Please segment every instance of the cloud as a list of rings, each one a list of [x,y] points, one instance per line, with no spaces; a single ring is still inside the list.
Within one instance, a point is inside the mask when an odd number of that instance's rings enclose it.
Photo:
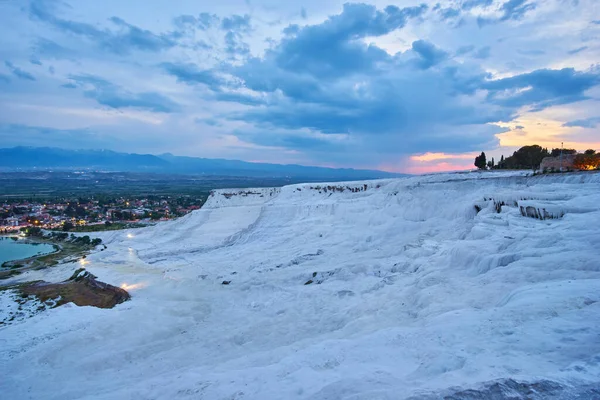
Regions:
[[[176,77],[177,81],[183,83],[190,85],[203,84],[216,91],[220,90],[221,85],[225,83],[216,73],[210,70],[204,70],[200,69],[195,65],[190,63],[184,64],[179,64],[168,62],[160,64],[161,68],[170,75]]]
[[[491,49],[491,47],[490,46],[486,46],[481,48],[473,55],[474,58],[481,59],[486,59],[490,57]]]
[[[70,75],[69,78],[72,82],[62,86],[68,88],[76,87],[82,88],[85,96],[95,100],[100,104],[114,109],[127,108],[135,108],[157,112],[170,113],[179,110],[179,105],[161,94],[152,92],[136,93],[132,93],[101,78],[91,75]]]
[[[591,72],[579,72],[572,68],[565,68],[560,70],[543,69],[511,77],[486,82],[484,86],[489,92],[488,99],[494,103],[510,107],[533,106],[535,110],[540,110],[553,105],[570,103],[587,99],[585,91],[600,83],[600,74]]]
[[[442,18],[442,20],[447,20],[451,19],[456,18],[460,16],[461,12],[459,9],[449,8],[440,8],[437,10],[440,15]]]
[[[239,154],[247,159],[261,159],[260,153],[246,153],[248,147],[276,153],[288,150],[300,159],[320,163],[383,165],[419,153],[453,154],[490,149],[498,144],[497,135],[510,127],[514,135],[523,133],[522,141],[534,135],[526,114],[561,104],[559,112],[549,110],[535,115],[577,115],[578,102],[597,95],[599,69],[543,69],[577,61],[577,68],[585,68],[585,60],[572,54],[592,55],[591,39],[596,32],[589,0],[581,1],[578,7],[560,7],[562,0],[458,0],[406,7],[361,4],[329,5],[338,11],[327,14],[289,3],[272,10],[258,0],[248,7],[236,8],[223,3],[214,5],[223,14],[199,13],[186,3],[150,3],[158,19],[148,17],[128,5],[101,9],[72,1],[28,0],[26,7],[13,6],[8,17],[23,18],[2,31],[13,47],[6,49],[5,59],[35,74],[40,83],[32,86],[5,68],[1,78],[6,106],[14,94],[23,105],[20,115],[6,115],[5,121],[24,122],[23,112],[54,107],[79,110],[77,122],[48,111],[47,124],[63,127],[84,126],[94,118],[117,132],[149,132],[143,126],[160,120],[156,130],[176,131],[192,143],[199,129],[204,133],[195,152],[209,142],[204,135],[214,135],[213,151],[217,157],[224,146],[218,137],[226,135],[244,148]],[[560,126],[597,126],[596,119],[557,122],[557,131],[545,132],[550,138],[559,135]],[[133,121],[124,115],[141,116],[135,129],[122,125]],[[561,129],[576,134],[593,134],[593,130]],[[150,113],[182,112],[181,117]],[[152,89],[170,83],[169,92]],[[477,19],[492,25],[478,29]],[[31,60],[43,63],[43,68],[32,67]],[[144,90],[144,79],[153,79]],[[590,16],[582,21],[577,14]]]
[[[10,62],[9,61],[5,61],[5,65],[10,71],[13,75],[22,80],[36,81],[36,78],[31,74],[15,66]]]
[[[477,22],[480,27],[490,24],[506,21],[516,21],[520,20],[530,11],[534,10],[537,6],[535,2],[528,0],[509,0],[502,4],[500,8],[501,15],[496,18],[482,17],[478,17]]]
[[[93,149],[110,147],[118,141],[109,136],[100,134],[93,130],[88,128],[78,129],[60,129],[48,127],[34,126],[19,124],[0,124],[0,141],[5,147],[20,146],[40,146],[40,144],[63,148],[78,149],[84,148]]]
[[[10,78],[7,76],[3,74],[0,74],[0,82],[8,83],[10,82]]]
[[[461,8],[464,10],[470,10],[477,7],[482,7],[484,8],[490,6],[493,2],[495,0],[466,0],[462,2]]]
[[[294,25],[288,26],[281,41],[267,50],[263,58],[251,57],[238,66],[220,66],[218,72],[199,68],[191,64],[166,64],[162,67],[181,82],[192,85],[205,85],[214,99],[245,104],[243,109],[222,114],[220,118],[244,124],[254,131],[252,135],[239,131],[242,140],[264,145],[275,143],[282,146],[313,151],[331,143],[318,134],[348,137],[343,144],[350,151],[360,148],[370,154],[402,154],[426,150],[440,152],[472,151],[497,143],[496,134],[508,131],[494,123],[511,121],[524,106],[539,110],[557,104],[565,104],[585,99],[585,91],[598,84],[598,75],[569,69],[559,70],[539,70],[502,79],[491,80],[490,75],[475,64],[459,63],[451,58],[448,52],[425,40],[414,41],[411,50],[391,55],[375,45],[366,43],[363,38],[386,34],[405,25],[410,18],[417,18],[425,7],[380,10],[364,4],[346,4],[340,14],[332,16],[320,24],[301,27]],[[484,45],[472,56],[482,58],[488,58],[492,48]],[[472,45],[459,48],[459,53],[465,54],[476,50]],[[288,132],[273,138],[271,132]]]
[[[250,15],[244,15],[242,16],[238,15],[233,15],[222,19],[221,24],[221,29],[229,31],[246,32],[250,31],[251,27],[250,22]]]
[[[346,147],[344,141],[336,139],[340,136],[326,135],[322,135],[306,132],[277,130],[266,132],[259,130],[237,130],[232,133],[241,140],[261,146],[303,150],[313,152],[338,152]]]
[[[569,54],[573,55],[581,52],[589,48],[587,47],[589,46],[584,46],[568,51],[568,55]]]
[[[576,127],[591,128],[595,128],[599,126],[600,124],[600,117],[592,117],[590,118],[571,121],[568,122],[563,124],[564,127]]]
[[[221,19],[221,29],[226,31],[224,39],[225,41],[225,52],[229,54],[231,57],[235,57],[236,55],[245,56],[250,53],[250,48],[248,44],[243,41],[243,35],[249,33],[251,30],[250,16],[246,15],[242,16],[238,15],[232,15],[232,16]]]
[[[29,14],[31,18],[42,21],[61,31],[85,38],[95,43],[100,47],[114,53],[121,54],[127,54],[134,50],[156,52],[176,46],[176,42],[168,35],[157,35],[149,31],[130,24],[118,17],[113,17],[108,20],[117,28],[116,30],[102,29],[96,27],[90,24],[64,19],[57,16],[56,4],[41,0],[33,0],[30,5]]]
[[[456,55],[462,55],[467,54],[471,52],[475,49],[475,46],[471,45],[466,45],[458,48],[456,52]]]
[[[524,55],[542,55],[546,54],[546,51],[539,49],[528,49],[526,50],[521,49],[517,50],[517,53]]]
[[[412,50],[420,56],[420,58],[417,62],[420,68],[427,69],[440,63],[446,59],[448,55],[445,51],[441,50],[431,43],[424,40],[417,40],[412,43]]]
[[[31,58],[33,59],[30,59],[30,63],[32,64],[41,66],[42,64],[43,63],[39,60],[35,58]]]
[[[204,124],[210,126],[217,126],[217,127],[222,125],[217,119],[211,118],[197,118],[193,121],[198,124]]]
[[[39,38],[34,41],[31,47],[33,52],[39,57],[45,58],[64,59],[73,58],[75,53],[74,51],[45,38]]]
[[[295,73],[304,73],[315,76],[324,77],[341,76],[358,72],[364,72],[371,69],[379,62],[384,61],[390,58],[386,52],[374,45],[365,44],[361,39],[371,36],[382,36],[405,26],[410,19],[420,17],[426,10],[428,6],[422,5],[415,7],[400,8],[390,5],[383,10],[377,10],[374,6],[365,4],[352,4],[346,3],[343,7],[342,13],[328,18],[325,22],[315,25],[310,25],[300,28],[294,27],[295,34],[288,30],[288,36],[284,37],[277,48],[270,51],[267,57],[272,60],[277,67]]]
[[[237,32],[233,31],[228,31],[225,35],[225,51],[231,55],[248,55],[250,52],[250,48],[248,44],[243,42],[241,34]]]
[[[536,8],[536,3],[532,2],[528,0],[510,0],[501,5],[501,10],[503,14],[500,18],[501,21],[512,20],[518,20],[522,18],[527,12]]]
[[[191,15],[181,15],[177,17],[173,20],[174,25],[181,29],[185,30],[190,28],[195,30],[196,29],[204,31],[210,28],[219,23],[220,19],[217,15],[204,12],[195,17]]]
[[[474,157],[478,155],[477,153],[467,154],[454,154],[438,153],[426,152],[428,153],[414,155],[409,158],[414,161],[424,162],[444,160],[455,159],[470,160],[474,159]]]

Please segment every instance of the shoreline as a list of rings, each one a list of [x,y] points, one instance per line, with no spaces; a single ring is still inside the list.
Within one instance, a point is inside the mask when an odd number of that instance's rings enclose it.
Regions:
[[[65,262],[74,261],[80,258],[84,258],[93,250],[95,246],[79,244],[68,241],[59,241],[43,237],[27,237],[22,239],[26,243],[30,243],[48,244],[53,246],[54,251],[21,259],[7,261],[1,264],[0,269],[0,281],[14,277],[30,270],[36,270],[48,268]],[[1,282],[0,286],[4,286]]]
[[[15,263],[22,264],[30,262],[40,257],[47,256],[59,253],[63,250],[62,246],[52,241],[44,240],[40,238],[37,240],[33,239],[30,237],[24,237],[17,235],[12,234],[10,235],[0,235],[0,238],[17,238],[20,243],[27,244],[47,244],[52,246],[54,250],[52,251],[34,255],[30,257],[23,258],[11,260],[8,260],[0,264],[0,272],[5,268],[11,268],[4,265],[8,264],[13,264]]]

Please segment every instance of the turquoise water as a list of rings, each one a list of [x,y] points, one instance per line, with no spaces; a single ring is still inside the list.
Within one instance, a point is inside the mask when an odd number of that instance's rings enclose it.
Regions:
[[[50,244],[38,243],[26,243],[23,239],[17,240],[11,237],[0,237],[0,265],[7,261],[18,260],[31,257],[38,255],[50,253],[55,251],[54,247]]]

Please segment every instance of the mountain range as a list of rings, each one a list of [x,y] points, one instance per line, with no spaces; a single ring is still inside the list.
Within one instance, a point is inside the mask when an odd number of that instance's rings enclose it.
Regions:
[[[0,170],[8,171],[53,170],[77,170],[81,169],[105,171],[139,172],[227,176],[268,177],[279,177],[304,178],[330,180],[350,180],[388,178],[404,175],[375,170],[366,170],[342,168],[341,169],[290,164],[279,164],[257,163],[234,160],[176,156],[168,153],[159,155],[124,153],[107,150],[74,150],[46,147],[14,147],[12,148],[0,148]]]

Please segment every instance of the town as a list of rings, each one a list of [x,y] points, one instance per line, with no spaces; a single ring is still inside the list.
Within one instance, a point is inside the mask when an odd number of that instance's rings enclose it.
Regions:
[[[129,227],[144,226],[149,223],[176,218],[200,208],[206,200],[206,195],[186,195],[174,196],[159,196],[121,197],[113,198],[95,197],[74,199],[64,198],[59,198],[51,200],[17,199],[3,200],[0,204],[0,233],[16,233],[19,229],[34,226],[44,229],[83,232],[119,229]]]

